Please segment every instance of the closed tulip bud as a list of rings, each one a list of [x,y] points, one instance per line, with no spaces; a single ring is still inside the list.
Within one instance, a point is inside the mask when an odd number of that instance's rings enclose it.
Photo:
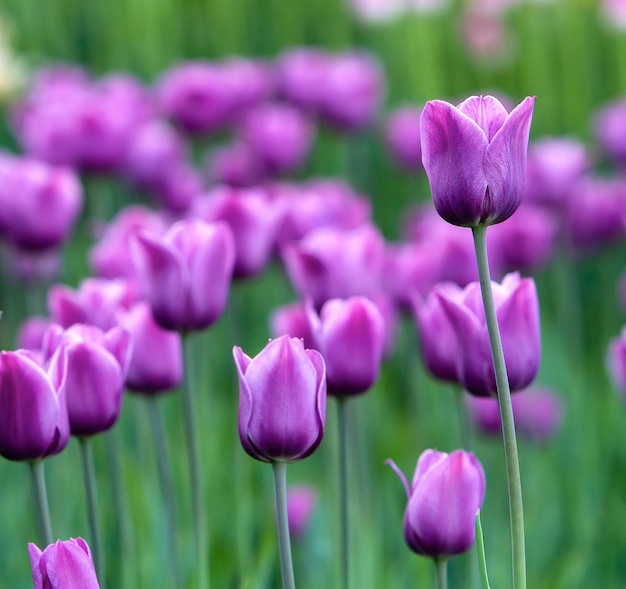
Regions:
[[[519,206],[524,196],[528,137],[535,98],[528,97],[509,113],[497,99],[491,96],[472,96],[456,107],[443,101],[429,101],[423,110],[421,126],[423,161],[429,180],[435,206],[441,216],[451,224],[471,227],[499,223],[511,216]]]
[[[302,47],[289,50],[280,56],[277,65],[277,81],[280,92],[288,101],[312,113],[316,113],[319,108],[324,78],[327,67],[327,55],[318,49]]]
[[[606,153],[612,162],[621,167],[626,167],[626,100],[621,99],[610,103],[601,108],[594,118],[594,132],[597,140],[604,153]]]
[[[386,143],[393,161],[400,167],[410,171],[423,171],[421,141],[421,109],[415,106],[405,106],[394,111],[387,121],[385,132]]]
[[[62,352],[53,355],[44,370],[34,353],[24,350],[13,352],[0,352],[0,443],[0,455],[10,460],[30,461],[39,459],[59,452],[66,446],[70,434],[68,419],[65,388],[66,368],[66,355]]]
[[[244,450],[255,459],[267,462],[289,462],[302,459],[310,455],[320,444],[324,433],[326,404],[326,376],[323,358],[317,351],[305,349],[301,340],[284,335],[270,342],[256,357],[250,358],[238,347],[234,347],[233,354],[238,373],[240,393],[238,421],[239,436]]]
[[[121,411],[123,387],[131,351],[129,334],[124,328],[116,327],[105,333],[97,327],[80,324],[76,324],[64,331],[58,324],[51,326],[45,336],[43,346],[44,357],[48,358],[59,349],[65,353],[67,360],[65,387],[71,434],[77,436],[89,436],[109,430],[116,422]]]
[[[227,301],[235,259],[235,246],[231,230],[224,222],[209,224],[199,220],[177,221],[160,240],[151,234],[141,234],[137,236],[134,250],[147,298],[151,306],[155,321],[163,328],[183,332],[204,329],[214,323],[223,313]]]
[[[138,393],[153,394],[165,392],[178,386],[182,382],[183,370],[181,337],[178,333],[162,329],[154,320],[149,305],[140,301],[127,311],[123,311],[118,314],[119,324],[129,332],[132,345],[132,349],[125,384],[130,390]]]
[[[516,273],[506,275],[501,284],[491,282],[497,318],[500,330],[510,389],[516,391],[527,387],[537,375],[540,359],[540,329],[538,296],[533,279],[523,279]],[[470,393],[479,396],[490,396],[497,392],[491,351],[479,284],[472,283],[463,289],[457,288],[434,289],[433,297],[438,298],[438,303],[455,335],[457,355],[456,366],[457,375],[456,380]]]
[[[428,449],[421,454],[410,487],[405,477],[392,461],[388,461],[405,486],[408,497],[408,502],[404,516],[404,537],[409,548],[416,553],[438,559],[450,557],[466,552],[475,542],[475,524],[476,512],[483,504],[486,483],[484,471],[478,459],[471,453],[461,450],[457,450],[449,454]]]
[[[322,353],[326,366],[328,394],[340,397],[356,395],[367,391],[375,382],[379,374],[385,343],[385,322],[378,307],[370,300],[364,297],[353,297],[346,300],[335,299],[324,303],[319,318],[312,308],[309,308],[309,318],[317,349]]]
[[[48,546],[42,552],[34,543],[29,543],[28,547],[32,570],[34,589],[99,589],[99,586],[89,546],[82,538],[70,539],[66,541],[59,540],[55,543]]]

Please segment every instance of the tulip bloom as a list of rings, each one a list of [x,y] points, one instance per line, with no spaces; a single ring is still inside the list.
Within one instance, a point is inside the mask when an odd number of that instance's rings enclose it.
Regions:
[[[423,330],[421,336],[423,340],[442,337],[437,326],[450,326],[455,340],[450,340],[450,333],[445,337],[456,345],[456,354],[445,356],[445,368],[447,376],[452,376],[451,369],[456,373],[456,380],[470,393],[479,396],[490,396],[496,392],[496,384],[490,345],[483,307],[479,283],[473,282],[464,289],[448,285],[443,288],[435,287],[432,295],[438,300],[433,303],[434,315],[430,319],[433,330]],[[540,331],[538,298],[534,281],[530,279],[523,279],[516,273],[506,275],[501,284],[492,282],[492,288],[510,387],[513,392],[527,387],[537,375],[540,358]],[[431,342],[424,346],[435,350],[436,345]]]
[[[392,461],[388,461],[405,486],[408,498],[408,502],[404,516],[404,534],[405,540],[410,549],[419,554],[439,559],[464,553],[473,545],[475,538],[475,520],[477,510],[481,508],[484,499],[486,482],[483,468],[477,458],[471,453],[461,450],[457,450],[449,454],[429,449],[423,452],[418,461],[410,487],[405,476]]]
[[[326,372],[323,358],[317,351],[304,349],[302,341],[288,336],[282,336],[272,341],[254,358],[250,358],[238,347],[233,347],[233,354],[239,377],[240,393],[238,424],[240,440],[245,451],[255,459],[267,462],[290,462],[308,457],[319,445],[324,434],[326,402]]]
[[[59,540],[55,543],[51,544],[42,551],[34,543],[29,543],[28,547],[32,570],[34,589],[99,589],[99,586],[89,546],[82,538],[70,539],[66,541]]]
[[[60,352],[52,356],[45,371],[41,366],[33,353],[25,350],[19,350],[14,352],[0,352],[0,433],[0,455],[10,460],[32,461],[60,452],[67,444],[70,434],[67,411],[65,387],[66,373],[66,355]]]
[[[324,304],[319,318],[312,308],[309,308],[309,320],[312,332],[317,343],[316,347],[322,354],[326,363],[328,394],[343,397],[360,394],[366,391],[374,384],[379,374],[385,342],[385,322],[377,306],[365,297],[353,297],[347,300],[333,299]]]
[[[430,101],[424,108],[421,124],[423,163],[428,176],[435,206],[439,214],[449,223],[470,227],[499,223],[511,216],[519,206],[523,198],[526,169],[527,146],[534,102],[534,98],[528,97],[509,113],[497,99],[491,96],[472,96],[456,107],[444,101]]]
[[[163,328],[183,332],[207,328],[221,316],[225,308],[235,261],[235,247],[232,232],[224,222],[209,224],[199,220],[192,220],[175,223],[161,239],[149,234],[137,235],[134,251],[155,321]]]

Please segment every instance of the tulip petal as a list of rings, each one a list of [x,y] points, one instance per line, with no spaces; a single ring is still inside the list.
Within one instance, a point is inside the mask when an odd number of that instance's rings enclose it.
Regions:
[[[488,142],[490,142],[496,133],[502,126],[507,118],[508,112],[500,102],[492,96],[472,96],[457,106],[459,111],[463,113],[476,122],[486,135]]]

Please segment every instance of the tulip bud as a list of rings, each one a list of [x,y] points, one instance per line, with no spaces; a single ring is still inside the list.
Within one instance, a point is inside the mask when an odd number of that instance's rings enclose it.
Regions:
[[[66,541],[59,540],[55,543],[48,546],[42,552],[34,543],[29,543],[28,547],[32,570],[34,589],[99,589],[99,586],[89,546],[82,538],[70,539]]]
[[[491,96],[471,96],[457,107],[442,101],[429,101],[423,111],[421,124],[423,163],[428,176],[435,206],[439,214],[449,223],[470,227],[499,223],[511,216],[519,206],[523,198],[526,169],[526,155],[534,98],[528,97],[509,113],[497,99]]]
[[[273,338],[276,338],[282,335],[288,335],[293,338],[297,338],[302,339],[306,349],[315,349],[315,342],[305,307],[302,302],[298,302],[283,306],[273,311],[270,317],[270,331]]]
[[[314,350],[305,350],[302,341],[288,336],[282,336],[269,342],[256,357],[250,358],[238,347],[233,347],[233,354],[238,373],[240,393],[238,424],[240,440],[245,451],[254,458],[265,462],[294,461],[307,457],[316,449],[322,440],[325,424],[326,396],[326,373],[322,356]]]
[[[388,461],[405,486],[408,497],[408,502],[404,516],[404,538],[410,549],[419,554],[438,559],[457,555],[469,550],[475,539],[475,519],[477,510],[481,508],[485,492],[485,475],[481,464],[474,455],[463,450],[457,450],[449,454],[429,449],[423,452],[419,458],[410,488],[405,477],[392,461]]]

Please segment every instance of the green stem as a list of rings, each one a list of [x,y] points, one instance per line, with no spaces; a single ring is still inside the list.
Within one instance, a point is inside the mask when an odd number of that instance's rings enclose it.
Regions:
[[[79,442],[84,483],[86,495],[88,512],[88,522],[90,534],[90,546],[93,554],[94,564],[99,581],[101,589],[103,589],[105,584],[103,549],[98,519],[97,494],[92,444],[90,437],[80,437]]]
[[[438,558],[434,559],[436,571],[436,585],[437,589],[447,589],[448,585],[447,580],[447,558],[436,559]]]
[[[501,339],[495,309],[488,263],[486,240],[486,226],[472,227],[480,280],[480,284],[494,367],[502,427],[509,501],[512,553],[513,589],[526,589],[526,579],[524,525],[520,471],[510,391]]]
[[[341,546],[340,552],[341,562],[341,567],[342,589],[349,589],[349,528],[348,505],[348,454],[349,424],[347,408],[347,399],[338,396],[337,400],[339,433],[339,470],[340,504]]]
[[[457,386],[453,386],[453,392],[457,406],[459,421],[460,437],[463,448],[471,452],[473,445],[473,425],[470,418],[464,396],[465,394],[462,388]]]
[[[293,568],[288,520],[287,503],[287,495],[286,472],[287,464],[284,462],[272,462],[274,484],[276,520],[279,543],[279,548],[282,578],[283,582],[283,589],[295,589],[295,582]]]
[[[42,550],[53,542],[48,502],[46,489],[44,468],[42,460],[34,460],[29,463],[30,466],[31,480],[35,505],[39,540]]]
[[[476,536],[476,544],[479,568],[480,572],[482,588],[485,589],[490,589],[488,577],[485,553],[484,541],[481,521],[480,510],[478,510],[476,516],[475,524]]]
[[[175,500],[173,480],[168,456],[164,424],[160,413],[157,398],[150,396],[147,401],[153,438],[155,446],[159,479],[165,507],[166,525],[166,540],[169,554],[168,558],[172,582],[175,589],[180,588],[178,559],[177,554],[176,535]]]
[[[198,574],[198,589],[208,589],[210,585],[208,576],[206,572],[209,568],[209,553],[207,546],[206,518],[202,496],[202,485],[198,454],[193,395],[191,381],[193,377],[193,350],[189,334],[183,334],[185,370],[184,385],[184,426],[191,485],[192,511],[194,518],[194,524],[197,574]]]

